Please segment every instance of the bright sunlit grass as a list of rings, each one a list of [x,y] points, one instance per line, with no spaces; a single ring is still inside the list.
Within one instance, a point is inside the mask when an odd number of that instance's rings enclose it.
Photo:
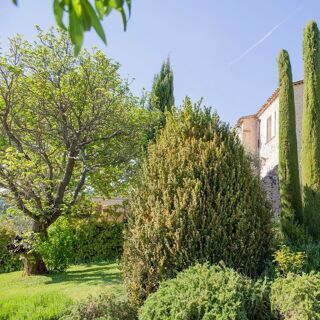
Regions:
[[[108,291],[117,294],[122,294],[124,293],[118,267],[116,263],[99,263],[97,264],[90,264],[73,266],[64,273],[52,274],[43,276],[23,277],[21,272],[15,272],[4,274],[0,274],[0,320],[17,320],[28,319],[32,320],[43,319],[56,319],[63,310],[74,302],[84,298],[89,295],[95,295],[102,291]]]

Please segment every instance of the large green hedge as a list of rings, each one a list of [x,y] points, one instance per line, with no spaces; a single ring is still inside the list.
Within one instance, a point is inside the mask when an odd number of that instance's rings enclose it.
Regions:
[[[241,144],[228,126],[220,121],[218,116],[210,110],[197,105],[193,107],[189,99],[186,99],[183,109],[167,116],[167,125],[162,131],[155,145],[151,145],[141,171],[139,183],[131,196],[130,203],[131,207],[129,215],[122,265],[125,283],[131,299],[137,303],[141,303],[149,293],[154,291],[160,281],[174,277],[177,273],[198,262],[218,263],[221,259],[228,266],[248,275],[257,275],[264,267],[264,261],[269,255],[272,236],[271,227],[271,210],[260,184],[259,178],[252,172],[249,160]]]
[[[87,219],[75,219],[71,221],[62,216],[48,229],[48,235],[46,239],[37,239],[36,250],[42,255],[48,271],[64,271],[72,264],[112,260],[120,257],[122,253],[124,223],[107,221],[100,217],[94,217]],[[0,225],[0,273],[13,271],[21,269],[21,262],[18,256],[10,253],[8,249],[8,246],[16,235],[14,231],[8,226]]]
[[[120,257],[122,253],[123,237],[123,230],[124,224],[122,223],[101,221],[97,220],[93,221],[81,221],[76,227],[75,232],[75,262],[78,263],[82,262],[99,261],[114,259]]]
[[[123,223],[111,222],[95,218],[69,221],[64,217],[60,217],[48,230],[48,238],[38,244],[38,250],[40,250],[47,268],[50,271],[64,271],[70,264],[85,263],[97,261],[106,261],[115,259],[120,257],[122,252],[123,236]]]

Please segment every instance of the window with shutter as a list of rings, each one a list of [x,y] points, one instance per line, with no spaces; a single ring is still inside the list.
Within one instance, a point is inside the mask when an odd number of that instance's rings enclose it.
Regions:
[[[267,128],[266,137],[266,143],[267,143],[271,140],[272,136],[272,118],[270,115],[267,119],[267,125],[266,130]]]

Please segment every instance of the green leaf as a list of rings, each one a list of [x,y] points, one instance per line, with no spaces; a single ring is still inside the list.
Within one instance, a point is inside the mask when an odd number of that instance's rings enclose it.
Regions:
[[[131,0],[108,0],[104,3],[107,7],[106,13],[104,14],[108,15],[112,10],[113,9],[115,9],[121,14],[124,28],[124,31],[126,31],[127,25],[127,18],[126,13],[124,9],[124,3],[126,3],[128,8],[129,16],[131,15]]]
[[[83,41],[83,33],[84,33],[82,20],[77,16],[73,8],[73,7],[70,6],[69,19],[69,31],[72,43],[74,44],[75,48],[75,55],[77,56],[81,48]]]
[[[83,0],[83,9],[87,11],[88,15],[89,15],[91,20],[91,24],[97,33],[104,43],[106,43],[106,40],[104,31],[102,27],[99,19],[95,11],[91,5],[88,1],[89,0]]]
[[[12,0],[12,2],[16,5],[18,5],[18,1],[16,0]]]
[[[105,10],[105,15],[108,16],[113,9],[110,7],[106,7]]]
[[[121,15],[123,23],[124,29],[124,31],[126,31],[127,25],[127,17],[124,8],[124,3],[126,2],[128,9],[129,15],[130,17],[131,11],[131,0],[108,0],[104,2],[106,3],[105,4],[107,8],[107,9],[105,13],[107,15],[114,9],[118,11]]]
[[[53,5],[54,15],[57,23],[59,27],[65,30],[67,30],[63,22],[63,15],[64,3],[59,1],[60,0],[54,0]]]
[[[95,0],[95,4],[96,10],[99,14],[99,18],[102,19],[105,13],[105,10],[104,5],[102,0]]]
[[[123,8],[119,8],[121,9],[117,9],[120,13],[121,14],[123,23],[124,31],[126,31],[127,25],[127,18],[125,12]]]
[[[124,4],[124,0],[109,0],[107,6],[111,8],[116,9],[122,8]]]
[[[81,0],[72,0],[72,5],[75,12],[78,17],[80,17],[82,15],[82,11]]]
[[[82,15],[83,27],[85,31],[89,31],[90,30],[92,25],[91,24],[91,20],[89,15],[87,11],[85,10],[84,9]]]
[[[131,15],[131,0],[126,0],[126,3],[128,8],[129,18]]]

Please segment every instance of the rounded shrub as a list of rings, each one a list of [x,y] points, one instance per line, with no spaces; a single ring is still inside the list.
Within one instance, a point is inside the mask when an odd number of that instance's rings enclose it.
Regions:
[[[40,240],[37,247],[38,250],[41,254],[48,270],[51,271],[64,271],[74,262],[75,258],[76,251],[74,250],[75,246],[75,242],[74,235],[72,227],[67,218],[61,216],[56,222],[49,227],[48,231],[48,235],[45,240],[39,239]]]
[[[183,110],[168,114],[166,127],[162,130],[155,144],[150,145],[136,186],[130,197],[130,207],[122,264],[124,279],[130,298],[137,303],[141,303],[149,293],[155,290],[159,282],[173,277],[179,272],[198,262],[214,264],[222,260],[227,265],[247,275],[257,275],[263,270],[265,258],[269,256],[272,236],[271,209],[260,184],[259,178],[253,173],[250,161],[236,135],[227,125],[221,122],[216,114],[198,104],[193,107],[189,99],[185,99]]]
[[[274,281],[271,288],[271,303],[273,311],[282,319],[299,320],[320,319],[320,275],[314,273],[298,275],[296,274],[290,273],[284,278],[279,278]]]
[[[179,273],[175,279],[171,279],[161,283],[159,289],[154,293],[150,294],[145,302],[139,311],[139,320],[162,320],[167,319],[184,320],[188,320],[192,319],[196,320],[237,319],[241,320],[254,319],[256,310],[254,296],[254,287],[252,281],[248,278],[243,276],[231,269],[216,265],[211,267],[207,264],[203,265],[197,265]],[[259,317],[260,320],[267,318]]]
[[[16,271],[21,269],[22,268],[22,264],[18,257],[19,256],[12,253],[10,253],[8,247],[10,244],[14,239],[16,235],[14,231],[9,227],[2,225],[0,225],[0,273]]]

